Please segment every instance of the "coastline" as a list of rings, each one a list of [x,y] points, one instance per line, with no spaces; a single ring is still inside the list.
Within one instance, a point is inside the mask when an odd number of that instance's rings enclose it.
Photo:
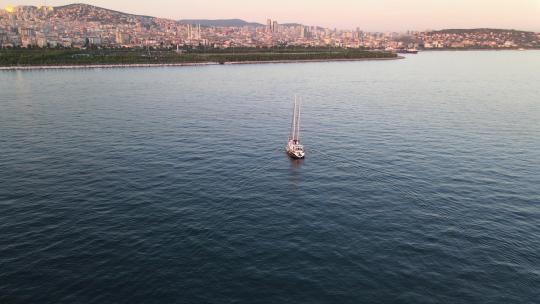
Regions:
[[[380,58],[358,58],[354,59],[354,58],[349,59],[345,58],[337,59],[316,59],[294,60],[281,60],[259,61],[234,61],[222,63],[225,65],[248,64],[260,64],[283,63],[298,63],[321,62],[333,62],[356,61],[376,61],[395,60],[404,59],[407,57],[401,56],[396,57]]]
[[[75,69],[97,69],[128,68],[160,67],[178,67],[201,66],[231,65],[250,64],[273,64],[296,63],[328,62],[364,61],[380,61],[406,59],[404,56],[396,56],[398,57],[384,58],[359,58],[323,59],[290,60],[247,61],[234,61],[221,63],[219,62],[205,62],[181,63],[131,64],[103,64],[81,65],[51,65],[7,66],[0,66],[0,71],[34,70],[52,70]]]
[[[421,52],[433,52],[452,51],[465,52],[470,51],[474,52],[483,51],[492,51],[496,52],[511,51],[540,51],[540,48],[526,48],[522,49],[516,48],[486,48],[484,49],[480,48],[434,48],[430,49],[422,49]]]

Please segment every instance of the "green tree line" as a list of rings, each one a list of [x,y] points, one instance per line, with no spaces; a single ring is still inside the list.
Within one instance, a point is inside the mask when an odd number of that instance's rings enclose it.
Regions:
[[[177,53],[173,51],[158,50],[158,51],[125,49],[89,50],[53,49],[11,49],[9,50],[0,50],[0,66],[62,65],[118,64],[153,64],[217,62],[215,63],[258,61],[305,60],[324,60],[347,59],[378,58],[389,58],[396,57],[395,54],[384,52],[342,49],[292,49],[277,51],[266,49],[243,49],[233,50],[229,49],[225,52],[193,52]]]

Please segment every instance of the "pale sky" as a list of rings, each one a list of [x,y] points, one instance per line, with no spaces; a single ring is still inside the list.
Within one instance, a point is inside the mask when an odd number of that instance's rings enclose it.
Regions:
[[[77,2],[81,2],[130,13],[177,19],[221,19],[238,18],[250,21],[265,23],[267,18],[274,19],[281,23],[297,22],[309,25],[319,25],[332,28],[349,29],[358,27],[368,31],[392,31],[482,27],[518,29],[540,31],[540,0],[264,0],[160,0],[144,1],[122,0],[14,0],[0,0],[0,7],[11,5],[61,5]]]

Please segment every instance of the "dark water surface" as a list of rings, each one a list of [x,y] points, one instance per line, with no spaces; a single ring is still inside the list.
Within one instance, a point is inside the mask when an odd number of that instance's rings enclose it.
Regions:
[[[540,296],[540,51],[510,52],[426,52],[400,61],[246,65],[202,67],[0,72],[0,303],[538,303]],[[294,93],[304,97],[303,138],[308,157],[302,162],[290,161],[284,153]]]

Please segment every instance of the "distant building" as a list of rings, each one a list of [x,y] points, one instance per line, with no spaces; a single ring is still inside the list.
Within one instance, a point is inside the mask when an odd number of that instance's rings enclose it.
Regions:
[[[101,37],[94,36],[90,36],[89,38],[88,36],[88,42],[90,45],[99,46],[102,44],[102,40]]]
[[[279,33],[279,25],[277,21],[273,21],[272,26],[272,32],[275,33]]]
[[[116,34],[115,40],[117,44],[121,45],[125,44],[129,42],[129,36],[124,33],[120,31],[117,31]]]
[[[187,27],[187,39],[189,40],[193,40],[193,28],[192,24],[188,24]]]
[[[21,46],[25,48],[33,46],[37,44],[36,41],[35,37],[25,35],[21,37]]]
[[[267,23],[266,30],[267,33],[271,33],[272,31],[272,21],[271,19],[267,19]]]
[[[42,35],[38,35],[36,39],[37,43],[38,46],[42,48],[47,47],[47,40],[45,36],[41,34]]]
[[[306,36],[307,28],[304,26],[300,26],[300,38],[306,38]]]

